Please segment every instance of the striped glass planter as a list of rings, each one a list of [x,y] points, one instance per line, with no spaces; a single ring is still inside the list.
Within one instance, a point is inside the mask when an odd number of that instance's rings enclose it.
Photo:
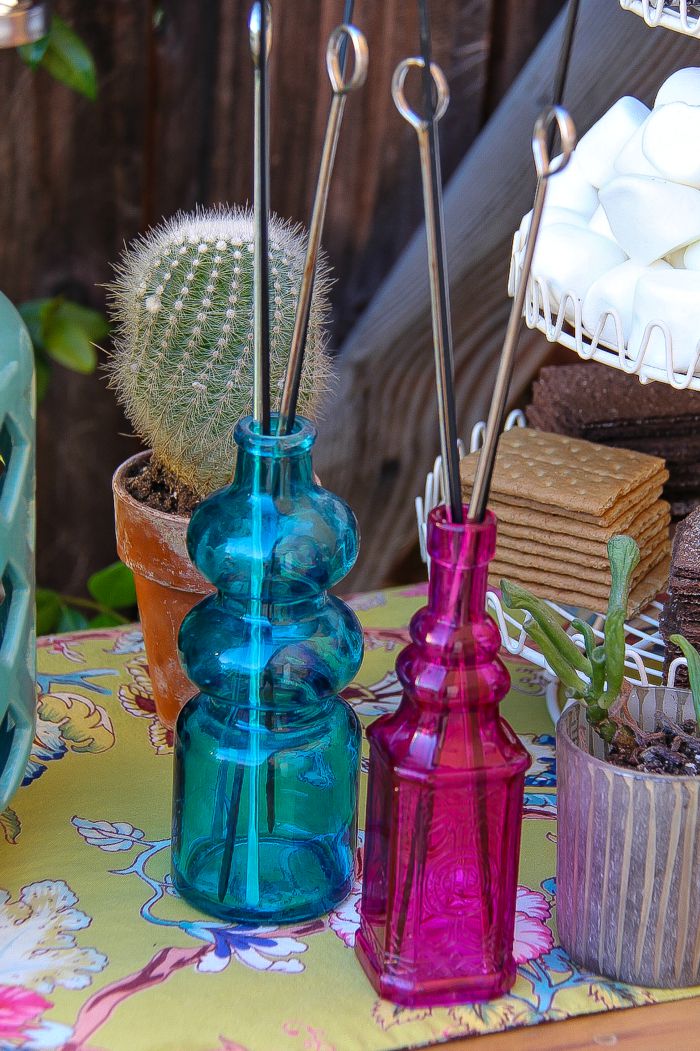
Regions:
[[[616,767],[605,761],[603,743],[586,722],[584,709],[577,705],[565,711],[557,726],[558,817],[557,924],[561,943],[576,963],[603,976],[634,984],[665,988],[700,985],[700,778],[641,773]],[[693,716],[692,698],[687,690],[638,687],[632,693],[628,708],[645,730],[653,729],[655,712],[660,709],[677,722]]]

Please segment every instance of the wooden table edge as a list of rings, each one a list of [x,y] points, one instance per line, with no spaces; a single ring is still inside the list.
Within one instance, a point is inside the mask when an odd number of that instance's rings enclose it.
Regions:
[[[521,1027],[507,1032],[452,1040],[444,1044],[434,1044],[430,1047],[446,1047],[453,1051],[494,1051],[586,1051],[603,1048],[621,1048],[630,1051],[672,1051],[681,1051],[700,1051],[700,997],[692,997],[683,1000],[583,1015],[563,1021],[553,1021],[530,1027]]]

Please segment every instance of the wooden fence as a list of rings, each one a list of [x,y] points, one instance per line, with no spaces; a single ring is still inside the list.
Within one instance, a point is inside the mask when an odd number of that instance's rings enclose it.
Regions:
[[[246,201],[251,195],[251,80],[246,25],[248,0],[56,0],[56,11],[83,36],[95,55],[100,85],[99,100],[91,105],[41,73],[30,73],[13,51],[0,53],[0,288],[15,301],[60,293],[98,307],[104,303],[103,286],[124,242],[164,215],[199,204]],[[366,89],[348,107],[328,216],[326,245],[337,275],[333,304],[334,344],[339,347],[422,218],[415,137],[395,113],[388,88],[396,62],[417,50],[417,18],[413,0],[356,0],[356,23],[368,34],[372,67]],[[110,475],[115,466],[138,447],[101,377],[78,377],[56,367],[51,389],[39,413],[39,582],[79,592],[89,572],[114,558]],[[448,179],[559,7],[563,0],[433,0],[434,49],[450,80],[453,101],[442,126],[443,172]],[[276,0],[272,71],[272,205],[278,213],[303,221],[309,213],[329,95],[323,57],[327,36],[342,15],[342,0]]]

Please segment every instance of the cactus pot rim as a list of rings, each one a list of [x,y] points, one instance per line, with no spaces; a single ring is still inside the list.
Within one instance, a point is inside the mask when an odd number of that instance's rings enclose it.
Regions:
[[[112,487],[115,498],[118,490],[120,500],[127,504],[156,519],[163,519],[171,522],[175,519],[180,520],[186,530],[191,514],[183,514],[152,507],[144,502],[137,499],[128,492],[125,485],[125,479],[136,473],[135,469],[152,458],[152,449],[146,449],[138,452],[124,460],[115,470],[112,479]]]

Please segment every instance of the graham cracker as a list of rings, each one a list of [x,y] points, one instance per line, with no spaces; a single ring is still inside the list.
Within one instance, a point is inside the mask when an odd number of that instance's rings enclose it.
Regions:
[[[573,563],[585,572],[589,570],[604,573],[609,581],[609,560],[607,554],[607,547],[602,547],[598,553],[582,552],[573,553],[564,546],[560,546],[549,542],[549,538],[542,538],[541,542],[533,543],[511,538],[502,531],[498,533],[496,557],[520,565],[534,567],[545,565],[549,569],[561,565],[571,567]],[[667,553],[671,550],[667,525],[653,531],[645,537],[635,537],[640,550],[640,563],[656,549],[663,548]]]
[[[608,565],[608,541],[600,540],[587,540],[583,537],[568,536],[564,533],[540,533],[514,526],[509,522],[498,521],[497,550],[503,548],[515,551],[538,551],[551,552],[557,557],[593,559]],[[672,517],[667,514],[656,515],[640,529],[633,527],[625,531],[625,535],[634,537],[641,549],[653,539],[667,538]]]
[[[645,506],[649,506],[662,497],[663,491],[663,482],[668,478],[668,473],[664,472],[661,481],[653,479],[625,495],[608,513],[600,516],[594,516],[579,512],[576,508],[567,511],[553,507],[547,503],[518,497],[504,497],[510,505],[554,516],[558,519],[569,519],[604,528],[616,525],[618,519]],[[501,494],[495,493],[495,499],[501,498]]]
[[[562,435],[535,431],[529,428],[514,428],[501,436],[492,483],[493,497],[504,497],[512,504],[574,514],[581,520],[604,524],[619,514],[618,509],[627,504],[625,497],[639,505],[639,501],[646,498],[648,488],[656,488],[669,478],[663,459],[624,449],[615,449]],[[461,474],[463,489],[471,491],[479,453],[472,453],[461,461]]]
[[[509,579],[526,587],[537,584],[554,588],[576,590],[607,600],[610,588],[610,571],[583,569],[569,563],[555,563],[548,558],[545,568],[525,566],[520,561],[512,563],[497,556],[491,563],[490,574]],[[633,588],[653,568],[669,556],[668,546],[662,546],[652,552],[639,562],[632,575]]]
[[[572,551],[595,554],[606,550],[607,541],[615,534],[608,528],[602,531],[587,527],[581,536],[568,528],[569,520],[565,520],[565,528],[560,532],[550,526],[554,516],[547,516],[550,523],[549,527],[540,528],[530,523],[522,524],[513,520],[505,510],[503,515],[497,515],[499,541],[502,536],[539,543],[563,545]],[[653,505],[645,508],[620,531],[632,536],[638,541],[656,529],[669,528],[670,520],[669,505],[662,501],[656,501]]]
[[[614,535],[627,532],[635,520],[645,511],[663,507],[663,514],[670,514],[670,505],[660,499],[661,488],[657,488],[655,498],[644,506],[630,505],[623,510],[619,517],[608,523],[600,524],[591,524],[575,516],[568,516],[525,507],[502,501],[496,495],[489,499],[489,507],[495,514],[499,522],[509,522],[536,529],[542,532],[557,532],[586,538],[590,540],[607,542]]]
[[[574,581],[574,586],[561,588],[541,583],[528,583],[524,584],[532,593],[546,599],[557,602],[562,605],[582,608],[594,613],[606,612],[608,595],[601,596],[576,588]],[[628,605],[628,617],[634,616],[646,607],[660,592],[664,591],[668,580],[668,573],[670,562],[668,558],[664,558],[659,564],[651,569],[648,574],[633,587]],[[508,574],[494,574],[489,576],[492,585],[499,586],[501,577]]]

